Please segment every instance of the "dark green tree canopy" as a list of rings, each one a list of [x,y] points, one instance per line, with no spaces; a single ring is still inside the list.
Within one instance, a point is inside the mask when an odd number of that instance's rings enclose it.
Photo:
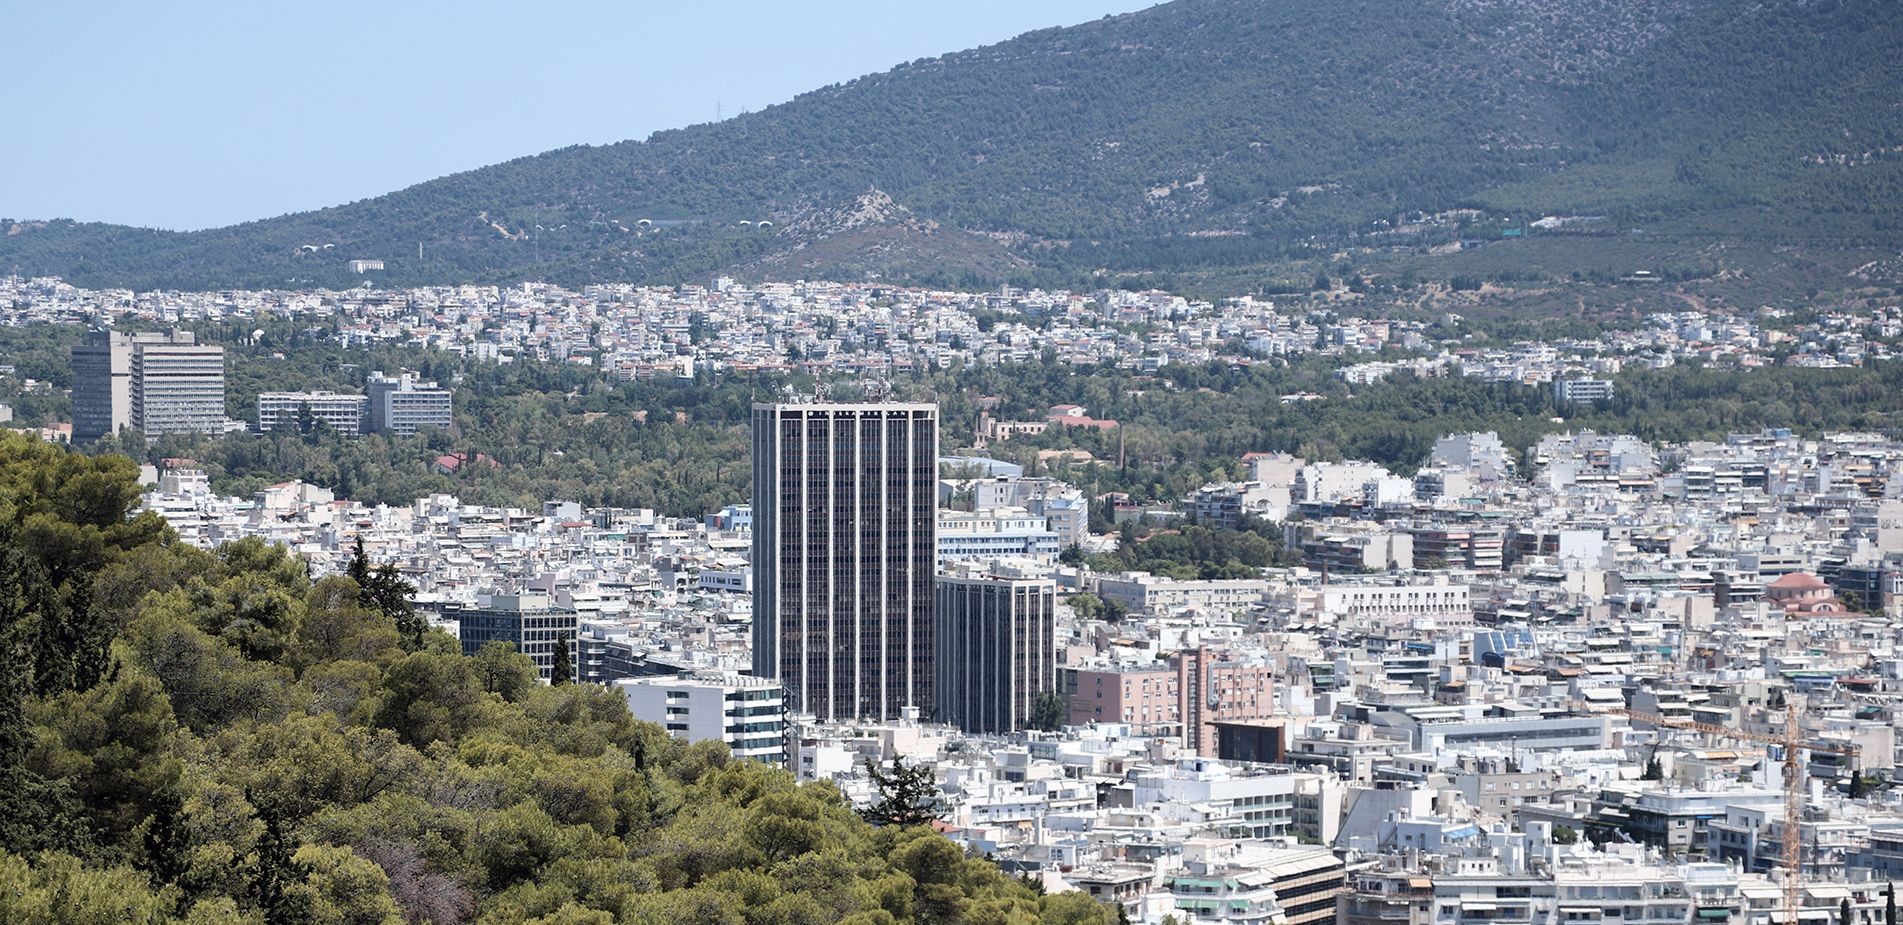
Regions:
[[[1106,923],[1108,909],[1081,895],[1042,896],[919,824],[933,808],[914,768],[896,767],[897,826],[876,827],[852,812],[831,782],[797,784],[789,771],[733,758],[721,741],[687,743],[633,717],[618,693],[589,684],[540,685],[530,659],[500,644],[466,658],[453,638],[429,631],[409,647],[385,599],[358,597],[365,570],[317,579],[283,547],[250,538],[204,553],[174,541],[163,526],[139,542],[100,507],[46,500],[75,482],[56,473],[104,474],[82,493],[122,498],[134,471],[117,461],[96,466],[0,437],[6,510],[33,509],[48,530],[91,528],[114,538],[97,546],[104,568],[57,584],[18,520],[0,516],[0,921],[17,922],[469,923],[512,925],[624,921],[817,922],[892,925],[961,921]],[[103,671],[66,628],[83,615],[108,654]]]

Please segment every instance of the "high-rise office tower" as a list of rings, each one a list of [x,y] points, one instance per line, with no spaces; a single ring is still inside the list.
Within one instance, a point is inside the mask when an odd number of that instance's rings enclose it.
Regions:
[[[988,563],[986,568],[939,576],[936,581],[935,640],[938,655],[934,718],[973,733],[1010,733],[1029,726],[1037,695],[1056,691],[1054,580],[1004,563]]]
[[[225,416],[224,352],[222,347],[196,344],[193,332],[175,329],[167,334],[133,334],[130,374],[131,425],[149,437],[174,433],[219,433],[222,429]]]
[[[194,333],[177,329],[167,332],[124,333],[103,331],[90,332],[85,343],[73,347],[74,442],[88,443],[130,425],[150,436],[189,432],[218,433],[225,421],[224,356],[222,347],[196,344]]]
[[[933,604],[936,546],[938,418],[935,404],[889,403],[754,404],[752,413],[754,512],[753,674],[782,681],[789,709],[828,721],[901,719],[908,707],[931,716],[934,675]]]
[[[131,423],[130,395],[131,348],[129,339],[125,334],[108,331],[91,331],[84,342],[72,348],[74,428],[72,438],[75,443],[88,444],[103,436],[116,433]]]

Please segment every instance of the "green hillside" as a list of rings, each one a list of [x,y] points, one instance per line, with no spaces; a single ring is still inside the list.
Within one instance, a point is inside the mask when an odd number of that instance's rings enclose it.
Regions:
[[[743,266],[759,276],[878,272],[862,255],[880,252],[880,226],[854,230],[865,241],[786,260],[830,234],[809,219],[877,187],[910,213],[888,224],[907,260],[886,270],[895,278],[984,280],[1037,271],[1055,275],[1268,264],[1307,244],[1409,246],[1423,242],[1396,230],[1414,216],[1468,206],[1528,218],[1550,213],[1606,215],[1613,226],[1664,221],[1703,232],[1783,241],[1887,245],[1903,237],[1903,11],[1887,0],[1647,3],[1634,0],[1180,0],[1148,10],[904,65],[737,118],[602,147],[572,147],[436,180],[371,200],[204,232],[180,233],[59,222],[14,224],[0,241],[0,262],[86,284],[178,287],[350,285],[349,259],[383,259],[387,284],[516,280],[674,282]]]
[[[877,800],[858,813],[832,781],[797,782],[793,772],[737,757],[719,740],[691,744],[631,715],[621,694],[595,684],[542,683],[532,659],[497,641],[472,656],[417,615],[395,566],[370,570],[359,545],[351,573],[318,579],[283,546],[245,537],[209,553],[181,540],[154,511],[139,512],[138,466],[123,456],[86,457],[13,431],[0,435],[0,921],[12,925],[463,925],[687,925],[693,923],[904,925],[964,922],[1107,925],[1116,913],[1080,891],[1049,893],[965,852],[926,823],[943,809],[902,761],[874,776]]]

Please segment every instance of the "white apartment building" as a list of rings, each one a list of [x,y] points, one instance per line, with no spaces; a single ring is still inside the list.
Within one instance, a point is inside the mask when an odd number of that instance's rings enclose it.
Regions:
[[[259,393],[257,400],[259,432],[272,432],[282,428],[297,429],[300,408],[308,404],[314,418],[325,421],[340,434],[356,436],[361,434],[369,416],[369,397],[364,395],[350,395],[324,391],[310,392],[275,392]]]
[[[1269,583],[1266,579],[1178,580],[1140,572],[1126,572],[1102,577],[1097,581],[1096,592],[1103,600],[1120,602],[1132,610],[1153,614],[1162,614],[1186,607],[1228,611],[1246,609],[1261,601],[1268,592]]]
[[[1407,623],[1418,618],[1431,618],[1440,624],[1465,624],[1474,621],[1469,587],[1465,585],[1348,586],[1336,585],[1322,590],[1320,604],[1322,612],[1341,617],[1361,617],[1391,623]]]
[[[785,764],[785,706],[779,682],[768,679],[729,674],[625,678],[613,682],[637,719],[660,724],[673,736],[691,741],[716,740],[726,742],[735,758],[747,758],[780,765]]]
[[[371,374],[366,383],[369,405],[369,430],[394,433],[404,437],[413,436],[419,426],[427,425],[446,430],[451,422],[452,406],[450,390],[438,388],[436,381],[420,382],[409,372],[396,377],[386,377],[379,371]]]
[[[1302,467],[1291,487],[1291,498],[1295,501],[1328,502],[1361,495],[1367,481],[1390,477],[1390,471],[1374,463],[1358,462],[1312,464]]]
[[[937,547],[939,563],[955,560],[993,560],[1003,558],[1049,558],[1059,555],[1064,539],[1050,527],[1046,518],[1032,514],[1022,508],[998,508],[973,512],[941,511],[938,516]]]
[[[1615,383],[1610,380],[1582,379],[1554,380],[1555,402],[1560,403],[1591,403],[1612,397]]]
[[[1209,758],[1182,758],[1172,767],[1141,770],[1134,778],[1133,800],[1138,807],[1156,803],[1207,810],[1210,826],[1242,837],[1265,838],[1287,834],[1293,822],[1297,777],[1286,768],[1243,771]]]

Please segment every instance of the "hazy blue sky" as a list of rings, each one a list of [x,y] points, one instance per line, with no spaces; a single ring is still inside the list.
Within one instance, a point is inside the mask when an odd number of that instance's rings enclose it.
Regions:
[[[217,226],[367,198],[443,175],[573,144],[618,141],[778,103],[804,91],[920,58],[1001,41],[1026,31],[1146,8],[1155,0],[813,0],[738,0],[530,2],[184,2],[64,0],[9,4],[0,41],[7,76],[0,83],[0,218],[70,218],[177,229]]]

